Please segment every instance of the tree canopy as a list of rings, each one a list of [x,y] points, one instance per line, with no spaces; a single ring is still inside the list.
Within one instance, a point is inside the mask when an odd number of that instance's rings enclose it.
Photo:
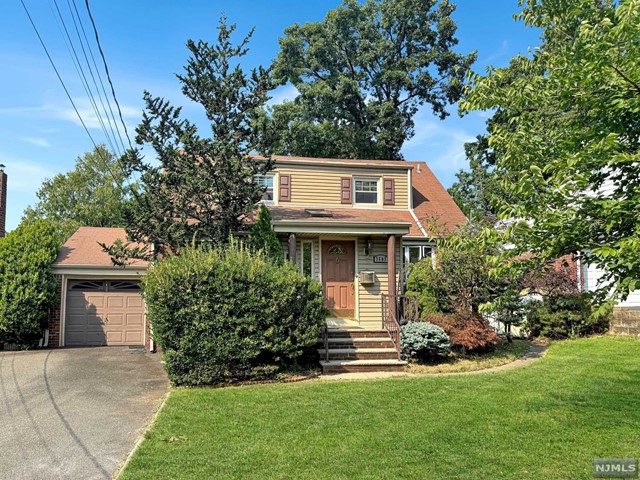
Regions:
[[[77,157],[74,169],[66,173],[57,175],[44,181],[37,193],[38,201],[35,205],[26,209],[22,221],[31,222],[37,219],[45,219],[53,225],[59,233],[61,241],[65,241],[79,226],[110,227],[120,227],[124,225],[124,209],[131,196],[131,185],[126,174],[121,167],[116,158],[104,145],[99,145],[92,151]]]
[[[137,128],[136,144],[149,145],[155,150],[157,162],[146,161],[139,150],[128,151],[124,158],[129,169],[140,173],[142,193],[126,212],[126,229],[130,240],[137,242],[153,242],[156,253],[175,251],[194,242],[225,243],[231,234],[246,229],[246,222],[262,196],[262,189],[254,180],[254,176],[268,172],[272,165],[254,124],[257,114],[267,101],[270,82],[268,70],[260,67],[245,73],[238,62],[246,55],[252,31],[237,44],[231,40],[237,26],[228,24],[223,16],[219,23],[217,40],[213,45],[204,40],[186,42],[190,55],[184,73],[177,75],[184,95],[204,108],[211,130],[202,137],[195,124],[182,117],[180,108],[172,106],[169,101],[144,92],[145,109],[142,122]],[[254,152],[265,154],[264,158],[255,158]]]
[[[640,43],[638,33],[640,22],[640,0],[574,0],[560,2],[549,0],[525,0],[519,17],[526,25],[542,29],[541,46],[530,56],[517,56],[508,68],[490,69],[486,75],[473,75],[465,100],[461,104],[463,111],[494,109],[508,117],[508,122],[495,125],[488,138],[490,146],[499,151],[494,174],[518,180],[502,182],[508,192],[518,198],[516,202],[505,202],[499,212],[503,218],[523,219],[507,232],[518,247],[513,252],[531,251],[543,259],[556,258],[572,252],[580,252],[584,261],[602,267],[608,284],[602,291],[620,299],[640,286],[640,98]]]
[[[451,16],[456,6],[447,0],[368,0],[364,3],[357,0],[345,0],[338,8],[329,12],[323,21],[288,27],[280,41],[281,50],[273,67],[273,75],[277,83],[291,83],[300,92],[294,101],[277,105],[262,119],[272,126],[275,153],[310,156],[372,159],[402,159],[400,151],[405,141],[412,137],[414,128],[413,118],[420,106],[429,105],[437,117],[444,118],[448,114],[446,108],[460,98],[465,77],[476,53],[465,55],[456,52],[456,25]]]

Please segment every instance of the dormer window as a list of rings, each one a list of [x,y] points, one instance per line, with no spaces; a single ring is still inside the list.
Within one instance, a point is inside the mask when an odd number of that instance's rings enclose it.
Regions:
[[[268,174],[266,175],[256,175],[254,178],[255,182],[263,189],[262,201],[266,203],[272,203],[274,199],[274,174]]]
[[[356,179],[354,181],[354,196],[355,204],[378,204],[378,180],[374,179]]]

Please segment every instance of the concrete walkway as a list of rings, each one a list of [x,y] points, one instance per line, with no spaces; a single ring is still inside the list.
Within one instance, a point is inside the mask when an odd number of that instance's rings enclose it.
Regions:
[[[101,347],[95,348],[45,350],[21,352],[0,352],[0,478],[15,479],[109,479],[132,448],[137,437],[143,432],[169,387],[168,382],[158,355],[146,354],[144,350],[121,347]]]
[[[323,375],[318,378],[317,381],[362,380],[379,379],[384,379],[394,377],[409,377],[442,376],[473,375],[491,373],[514,369],[523,367],[541,358],[546,354],[547,346],[537,343],[531,342],[530,351],[522,357],[503,365],[498,366],[485,369],[463,372],[437,373],[419,373],[397,372],[361,372]]]

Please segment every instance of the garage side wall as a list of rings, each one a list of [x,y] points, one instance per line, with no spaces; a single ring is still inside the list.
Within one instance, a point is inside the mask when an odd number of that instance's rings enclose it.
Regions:
[[[56,304],[52,310],[50,315],[48,329],[49,327],[49,347],[56,347],[60,345],[61,319],[61,312],[62,292],[64,280],[62,275],[55,275],[57,286],[57,299]]]

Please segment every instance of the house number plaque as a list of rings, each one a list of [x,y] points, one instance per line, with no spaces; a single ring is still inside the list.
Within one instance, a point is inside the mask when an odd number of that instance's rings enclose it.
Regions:
[[[387,263],[388,259],[389,258],[385,255],[377,255],[373,257],[373,262],[376,263]]]

